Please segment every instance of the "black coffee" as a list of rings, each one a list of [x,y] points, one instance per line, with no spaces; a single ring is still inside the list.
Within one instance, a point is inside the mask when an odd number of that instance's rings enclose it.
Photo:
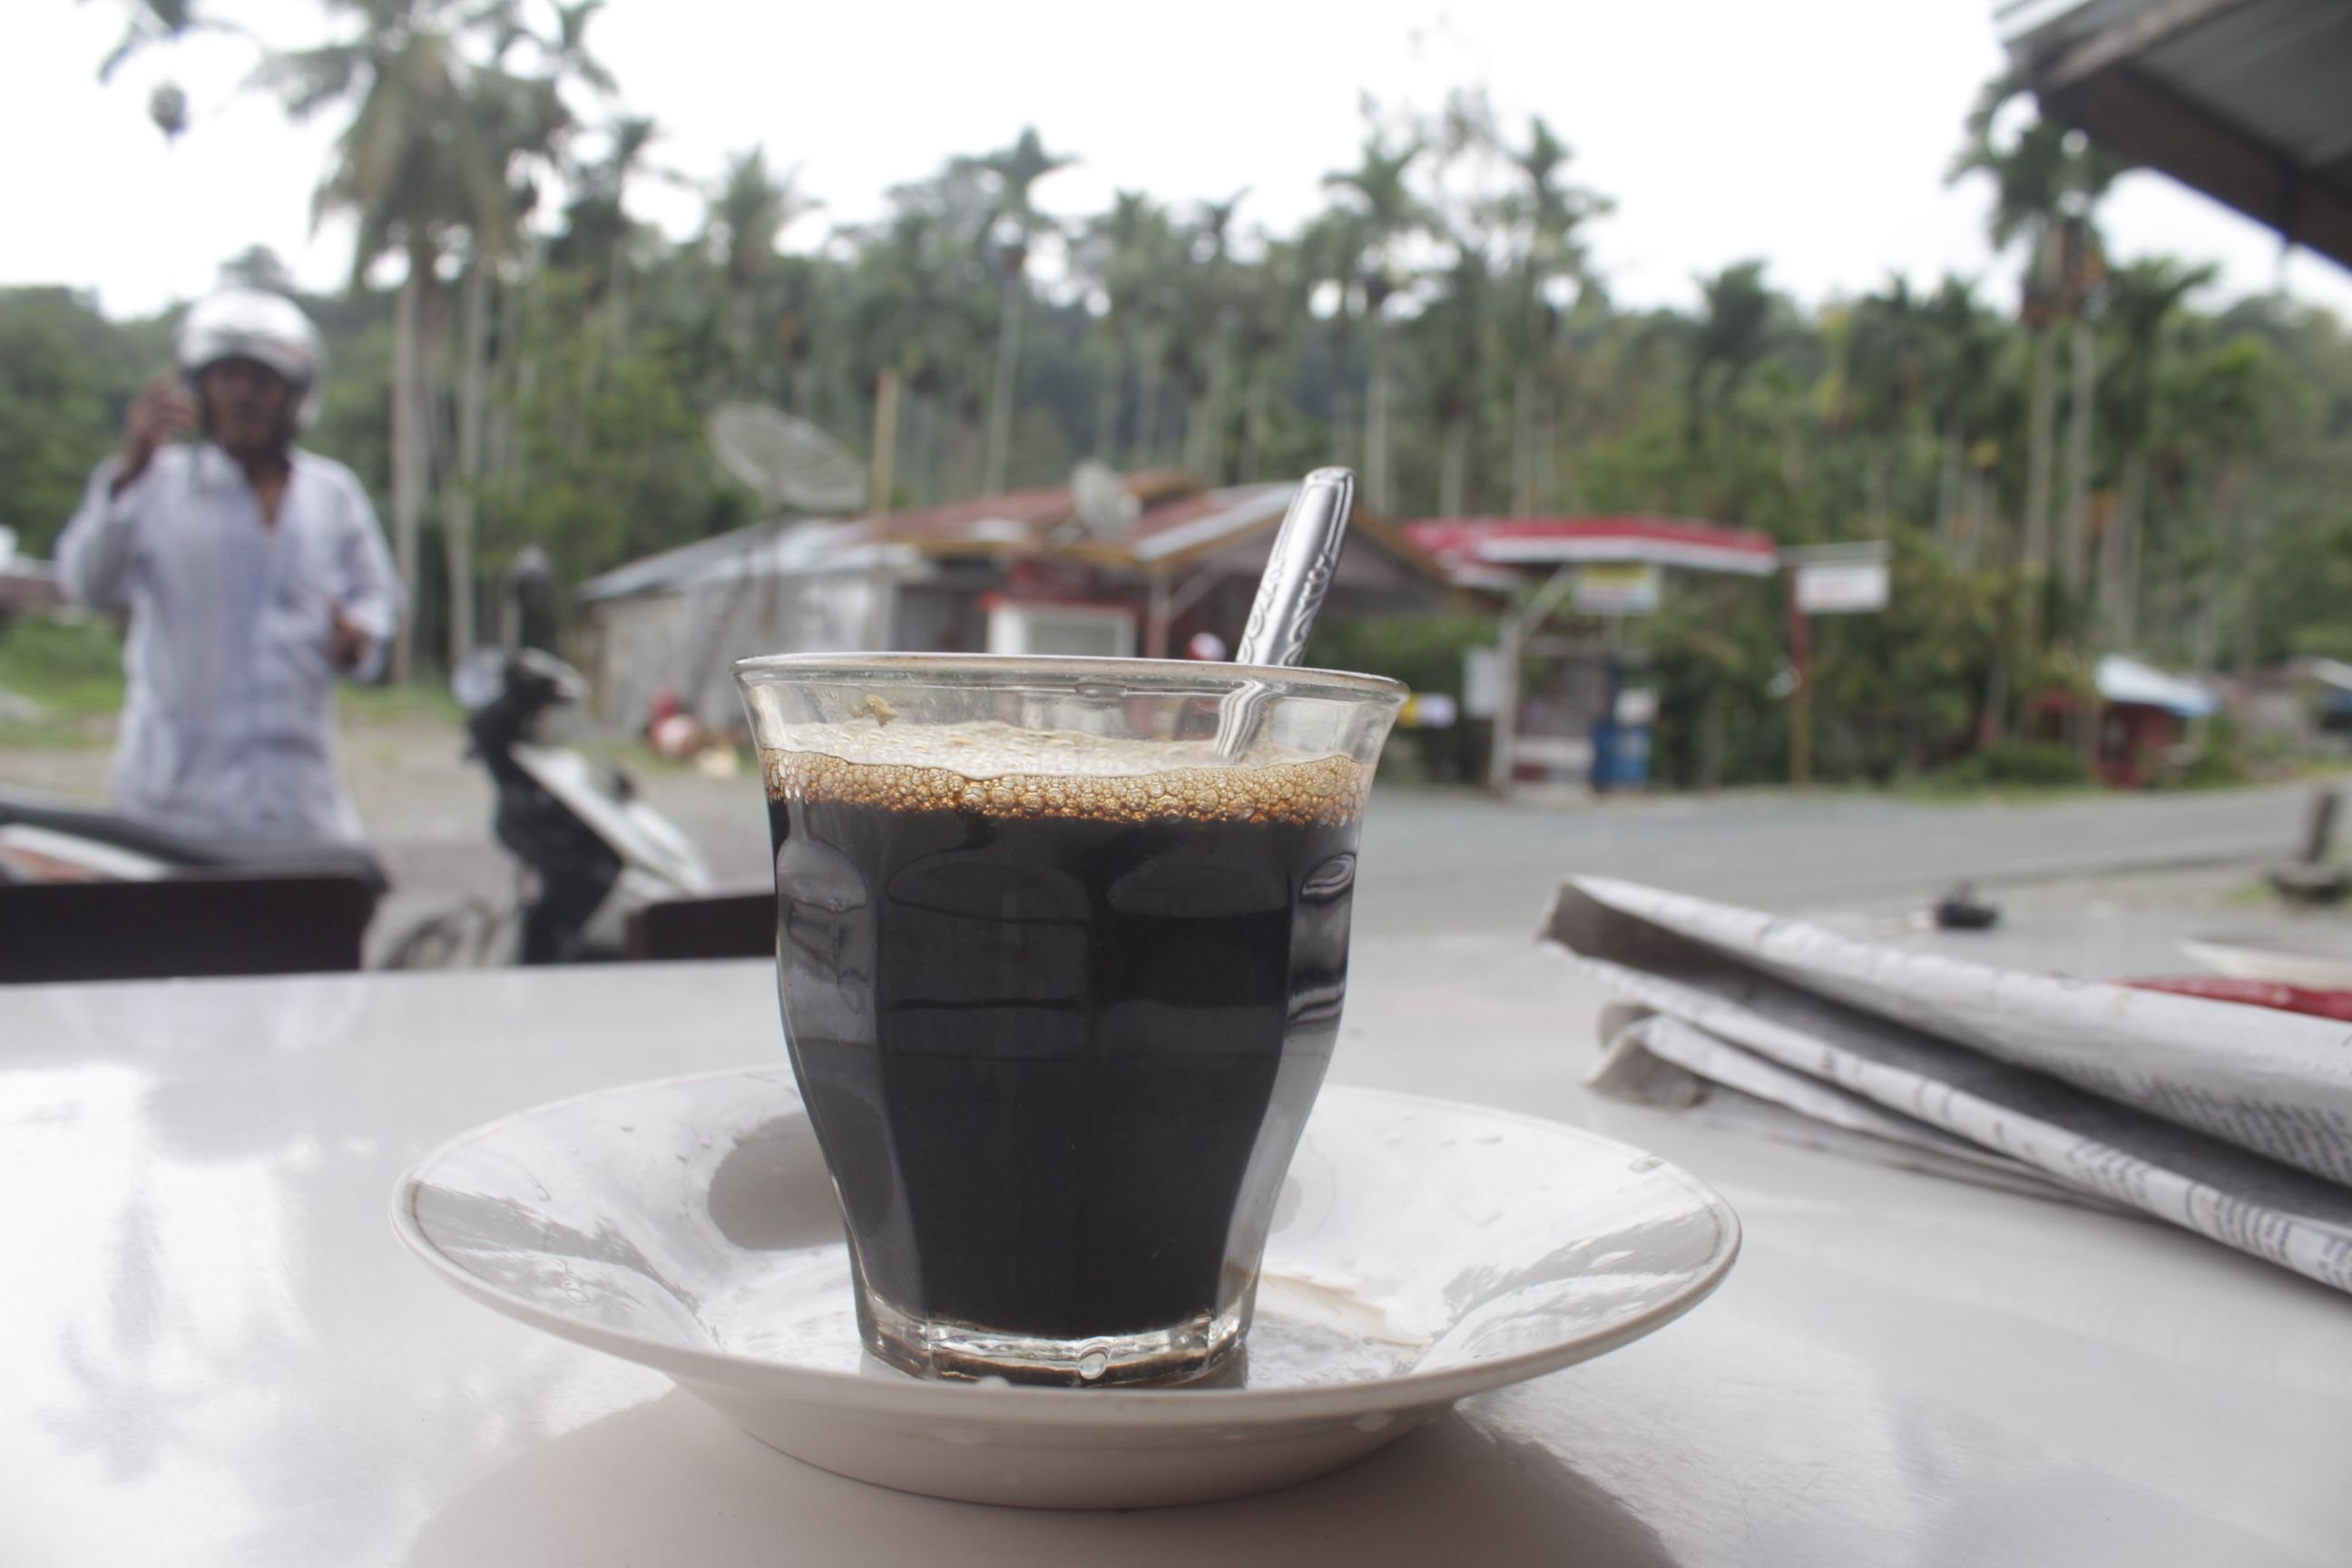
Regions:
[[[778,886],[780,976],[790,1045],[814,1127],[840,1189],[853,1249],[872,1292],[904,1314],[1006,1333],[1067,1339],[1157,1330],[1235,1306],[1265,1236],[1282,1174],[1329,1058],[1344,990],[1350,896],[1365,771],[1344,759],[1255,769],[1194,770],[1127,778],[1013,777],[975,782],[950,771],[780,752],[766,758]]]

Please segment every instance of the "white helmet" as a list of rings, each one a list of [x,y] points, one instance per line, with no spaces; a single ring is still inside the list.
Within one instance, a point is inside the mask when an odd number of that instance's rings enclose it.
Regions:
[[[283,377],[294,390],[296,429],[308,430],[320,409],[325,363],[323,345],[315,327],[299,307],[280,295],[247,289],[227,289],[213,294],[193,305],[181,323],[176,342],[179,369],[192,383],[209,366],[233,357],[257,362]]]

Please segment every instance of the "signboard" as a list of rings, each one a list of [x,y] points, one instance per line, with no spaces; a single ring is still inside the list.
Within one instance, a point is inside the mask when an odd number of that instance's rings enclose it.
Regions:
[[[1613,718],[1618,725],[1627,727],[1649,726],[1654,723],[1658,709],[1658,695],[1654,688],[1629,687],[1619,691],[1614,704]]]
[[[1890,573],[1888,563],[1882,561],[1801,562],[1795,566],[1794,600],[1797,609],[1808,616],[1864,613],[1885,609],[1889,602]]]
[[[1574,582],[1570,600],[1572,607],[1580,613],[1607,616],[1640,616],[1655,612],[1661,600],[1662,573],[1655,563],[1612,563],[1588,564],[1580,570]]]
[[[1464,649],[1462,714],[1470,719],[1492,719],[1497,716],[1503,700],[1501,651],[1496,647],[1475,647]]]

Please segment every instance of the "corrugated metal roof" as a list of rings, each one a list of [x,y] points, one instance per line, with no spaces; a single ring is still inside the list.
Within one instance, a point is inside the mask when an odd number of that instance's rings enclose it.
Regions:
[[[2204,104],[2315,168],[2352,153],[2352,6],[2342,0],[2266,0],[2221,13],[2205,24],[2155,46],[2137,60],[2139,69],[2189,99]]]
[[[2335,0],[2012,0],[1996,10],[2000,38],[2048,116],[2081,129],[2117,154],[2166,174],[2270,226],[2288,239],[2352,268],[2352,4]]]
[[[1130,526],[1117,534],[1088,533],[1081,527],[1069,488],[1042,488],[844,521],[801,520],[764,523],[648,557],[597,577],[583,586],[576,596],[583,602],[608,600],[748,575],[833,572],[931,555],[1066,557],[1117,573],[1165,574],[1275,530],[1287,508],[1297,480],[1213,489],[1173,471],[1155,470],[1126,476],[1125,483],[1142,507]],[[1412,542],[1360,514],[1354,531],[1418,575],[1443,584],[1444,572]]]
[[[2185,717],[2202,717],[2213,713],[2220,704],[2211,690],[2198,681],[2168,673],[2123,655],[2104,656],[2095,666],[2094,680],[2100,696],[2110,702],[2154,707]]]
[[[1457,581],[1484,584],[1491,577],[1479,567],[1569,563],[1640,563],[1747,575],[1771,575],[1778,568],[1776,547],[1768,534],[1687,519],[1623,515],[1586,517],[1472,517],[1429,520],[1404,524],[1403,531],[1412,541],[1456,573]]]
[[[670,586],[692,578],[728,559],[754,551],[778,534],[802,524],[805,520],[788,518],[771,520],[646,556],[588,580],[575,593],[576,599],[585,602],[620,598]]]

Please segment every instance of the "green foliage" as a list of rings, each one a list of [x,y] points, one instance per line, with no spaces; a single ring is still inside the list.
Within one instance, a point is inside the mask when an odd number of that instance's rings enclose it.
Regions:
[[[119,445],[121,415],[142,381],[168,365],[158,328],[119,328],[103,318],[87,298],[58,288],[0,289],[0,522],[18,530],[21,548],[43,554],[78,504],[92,467]]]
[[[2069,745],[2047,741],[2011,740],[1995,742],[1940,771],[1934,778],[1941,785],[1973,790],[1987,787],[2008,787],[2032,790],[2078,787],[2091,783],[2091,775],[2078,752]]]
[[[1365,617],[1349,620],[1327,619],[1318,626],[1307,652],[1307,662],[1314,667],[1383,675],[1402,682],[1415,691],[1461,696],[1465,652],[1470,648],[1494,646],[1496,632],[1492,618],[1482,615],[1449,614]]]
[[[748,498],[719,477],[709,455],[698,416],[687,400],[688,367],[677,348],[652,332],[636,334],[618,351],[600,333],[579,331],[582,283],[561,274],[547,274],[524,328],[524,351],[534,365],[533,384],[512,410],[519,460],[510,473],[493,477],[483,484],[481,539],[485,560],[499,563],[528,542],[546,550],[566,586],[623,562],[748,521]]]
[[[120,708],[123,689],[121,643],[110,626],[97,619],[58,620],[26,616],[0,624],[0,691],[32,701],[40,710],[38,718],[0,721],[0,746],[50,746],[102,743],[111,737],[111,726],[104,721]]]
[[[2230,788],[2246,783],[2250,775],[2249,759],[2235,721],[2225,710],[2203,721],[2191,735],[2186,765],[2158,774],[2152,782],[2153,787],[2173,789]]]

